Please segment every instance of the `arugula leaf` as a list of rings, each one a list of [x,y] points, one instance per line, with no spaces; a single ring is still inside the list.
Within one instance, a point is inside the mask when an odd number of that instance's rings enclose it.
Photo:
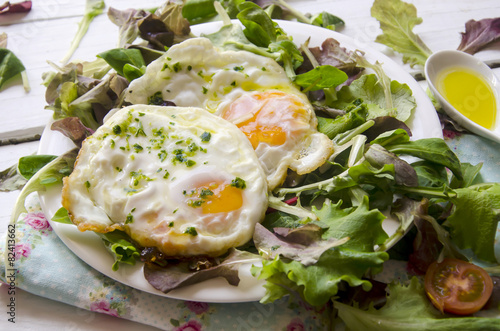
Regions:
[[[90,25],[94,18],[102,13],[104,8],[105,8],[105,4],[103,0],[86,0],[86,5],[84,14],[82,19],[79,23],[77,32],[71,44],[69,49],[61,61],[64,64],[68,63],[68,62],[78,47],[80,43],[87,31]]]
[[[456,177],[461,180],[463,178],[460,161],[456,155],[448,146],[444,140],[439,138],[427,138],[414,141],[408,141],[405,143],[390,145],[385,145],[386,149],[398,155],[404,154],[414,156],[446,167],[451,170]]]
[[[24,87],[26,92],[29,92],[30,89],[26,74],[26,70],[24,66],[20,60],[15,56],[13,52],[5,48],[0,48],[0,90],[4,84],[15,77],[21,75]]]
[[[274,23],[264,10],[257,5],[250,2],[245,2],[239,6],[240,11],[237,16],[240,21],[245,27],[243,31],[248,40],[259,47],[268,47],[270,43],[276,41],[276,31],[274,27]]]
[[[457,195],[450,198],[454,205],[454,211],[448,218],[446,223],[451,227],[452,240],[461,248],[471,248],[478,258],[488,262],[499,263],[496,259],[494,249],[495,237],[500,217],[500,184],[495,183],[491,184],[481,184],[454,190]]]
[[[408,286],[397,284],[389,284],[387,289],[388,293],[386,305],[378,309],[371,307],[367,310],[362,310],[334,300],[334,308],[338,310],[339,316],[350,330],[396,331],[403,330],[413,331],[428,330],[440,331],[451,330],[462,330],[466,331],[481,330],[493,330],[498,329],[498,318],[478,317],[463,317],[459,318],[446,314],[442,314],[432,306],[431,302],[427,299],[424,288],[415,276]]]
[[[417,16],[417,12],[415,6],[404,2],[400,0],[375,0],[371,9],[371,15],[379,21],[383,34],[377,36],[375,41],[384,44],[389,47],[402,54],[404,63],[409,63],[412,67],[416,65],[424,66],[427,59],[432,52],[413,31],[414,26],[421,23],[422,19]]]
[[[448,177],[445,166],[440,166],[428,161],[419,161],[411,164],[415,170],[417,174],[418,178],[418,182],[419,186],[437,187],[441,187],[448,184]]]
[[[483,19],[478,21],[472,20],[467,21],[465,25],[465,31],[462,35],[461,42],[457,49],[470,54],[474,54],[484,48],[500,42],[500,17],[494,18]]]
[[[318,131],[327,135],[331,139],[342,133],[355,128],[362,124],[366,121],[367,109],[365,104],[362,104],[347,112],[345,115],[339,116],[334,119],[318,116],[317,115],[318,123]]]

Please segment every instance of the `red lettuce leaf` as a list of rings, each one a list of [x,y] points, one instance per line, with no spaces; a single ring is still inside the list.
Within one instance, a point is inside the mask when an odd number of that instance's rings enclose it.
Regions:
[[[348,238],[341,239],[329,238],[326,241],[321,239],[324,229],[317,225],[313,224],[307,224],[299,228],[294,229],[284,228],[274,228],[275,233],[273,233],[260,224],[256,224],[253,240],[256,247],[265,259],[273,259],[278,255],[301,262],[305,266],[314,265],[323,253],[333,247],[338,246],[346,242]]]
[[[241,264],[252,263],[260,260],[259,256],[255,254],[243,251],[232,249],[227,257],[222,259],[216,258],[209,258],[197,263],[195,261],[185,260],[173,261],[169,260],[167,265],[163,267],[151,262],[146,262],[144,266],[144,275],[147,281],[155,288],[165,293],[174,289],[198,283],[210,279],[218,277],[222,277],[226,279],[230,285],[237,286],[240,280],[238,274],[238,270]]]
[[[487,47],[500,42],[500,17],[496,18],[483,19],[478,21],[470,20],[466,23],[465,27],[466,31],[462,35],[462,39],[460,44],[457,49],[470,54],[474,54],[480,50]]]
[[[59,131],[67,137],[71,139],[78,147],[81,147],[82,142],[89,136],[95,132],[82,124],[81,120],[77,117],[67,117],[53,122],[51,126],[51,130]]]
[[[32,7],[32,1],[25,1],[18,3],[16,3],[12,4],[8,1],[0,5],[0,15],[14,13],[25,13],[30,11]]]

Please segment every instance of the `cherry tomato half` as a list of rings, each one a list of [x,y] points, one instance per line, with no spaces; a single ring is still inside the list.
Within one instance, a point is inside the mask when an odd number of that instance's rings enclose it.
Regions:
[[[425,289],[427,294],[434,306],[442,312],[445,311],[449,313],[461,315],[468,315],[476,312],[482,308],[486,303],[491,295],[493,288],[493,283],[491,278],[485,270],[473,264],[461,260],[448,258],[439,263],[437,261],[431,264],[428,269],[425,276]]]

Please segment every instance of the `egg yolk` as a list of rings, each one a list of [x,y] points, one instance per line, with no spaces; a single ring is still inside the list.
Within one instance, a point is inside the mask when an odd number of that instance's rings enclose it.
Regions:
[[[223,182],[210,182],[199,186],[188,194],[190,198],[187,203],[193,207],[197,207],[201,208],[202,213],[205,214],[228,212],[241,208],[243,204],[242,190]]]
[[[309,114],[306,106],[299,97],[279,91],[266,91],[243,96],[237,99],[227,108],[222,113],[223,118],[235,124],[248,138],[255,150],[260,143],[265,143],[272,146],[277,146],[282,145],[286,142],[288,135],[292,130],[292,128],[300,129],[301,125],[308,125],[309,119]]]

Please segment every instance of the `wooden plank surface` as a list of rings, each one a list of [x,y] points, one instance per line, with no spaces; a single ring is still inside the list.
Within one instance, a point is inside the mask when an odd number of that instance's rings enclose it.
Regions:
[[[12,17],[0,16],[0,31],[8,34],[9,42],[8,46],[25,64],[32,89],[30,93],[26,93],[20,85],[11,86],[0,92],[0,101],[2,116],[0,124],[0,142],[7,143],[16,139],[36,139],[51,116],[51,112],[44,109],[45,103],[44,97],[45,89],[42,85],[42,74],[50,70],[47,60],[59,63],[68,49],[84,11],[85,1],[54,0],[34,1],[33,8],[29,14]],[[419,16],[423,18],[423,23],[417,26],[415,30],[432,51],[456,48],[460,41],[460,32],[464,32],[465,22],[469,20],[500,16],[500,1],[494,0],[460,1],[452,0],[415,0],[407,2],[415,4]],[[346,0],[290,0],[289,3],[303,13],[316,13],[322,11],[328,11],[344,19],[347,25],[341,32],[353,38],[362,46],[369,45],[384,52],[401,63],[401,56],[394,54],[383,45],[373,43],[376,37],[380,32],[379,23],[369,15],[373,0],[350,1]],[[109,20],[105,13],[94,20],[73,59],[93,60],[97,53],[112,48],[116,45],[117,29]],[[133,7],[153,8],[164,2],[159,0],[151,0],[139,2],[128,0],[107,0],[105,5],[123,9]],[[481,52],[476,56],[487,61],[494,61],[500,58],[499,48]],[[413,71],[408,66],[404,66],[409,71]]]
[[[0,16],[0,33],[7,32],[9,39],[8,46],[26,65],[32,91],[26,94],[21,86],[12,85],[0,92],[0,144],[14,142],[19,139],[36,139],[51,116],[51,111],[44,110],[45,102],[44,97],[45,89],[41,84],[42,74],[50,69],[47,60],[58,63],[69,47],[85,8],[85,0],[33,0],[33,9],[28,15]],[[406,0],[415,5],[423,22],[414,29],[431,50],[455,49],[460,42],[460,32],[464,31],[465,23],[470,19],[478,20],[483,18],[500,17],[500,0]],[[100,314],[92,313],[23,292],[19,293],[21,324],[16,325],[23,329],[51,330],[55,329],[88,330],[108,330],[111,326],[124,330],[156,330],[155,328]],[[373,0],[288,0],[289,3],[303,13],[316,13],[322,11],[327,11],[340,17],[345,20],[347,26],[340,32],[355,39],[361,47],[368,45],[382,51],[401,64],[401,57],[382,45],[373,42],[380,32],[379,23],[369,15]],[[115,46],[117,37],[117,29],[104,14],[96,18],[73,58],[92,60],[96,54]],[[16,163],[21,156],[33,154],[38,148],[38,141],[0,146],[0,171]],[[6,232],[6,227],[18,192],[0,193],[0,236]],[[105,5],[123,9],[133,7],[151,8],[161,4],[164,0],[146,0],[142,1],[122,0],[107,0]],[[500,47],[476,53],[478,58],[488,62],[498,62],[500,58]],[[13,326],[4,319],[0,321],[0,329],[9,329]],[[0,303],[5,304],[9,297],[0,295]],[[416,70],[403,65],[406,70],[412,72]],[[500,78],[500,67],[494,70]],[[426,85],[422,80],[421,84],[425,89]]]

